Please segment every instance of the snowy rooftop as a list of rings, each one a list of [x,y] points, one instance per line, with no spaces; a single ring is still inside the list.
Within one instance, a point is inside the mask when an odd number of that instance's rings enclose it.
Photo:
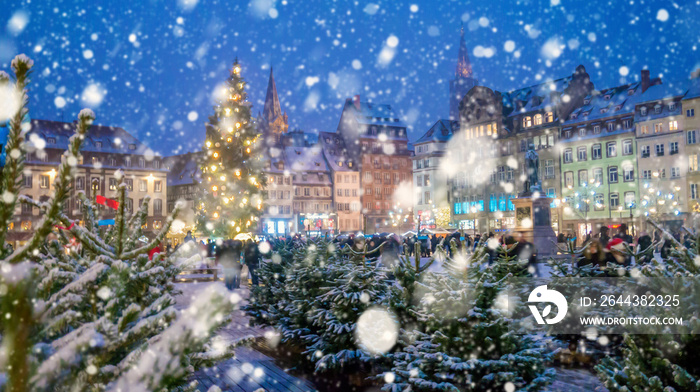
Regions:
[[[405,128],[406,126],[398,117],[391,105],[387,104],[378,104],[366,102],[359,102],[359,111],[352,99],[348,99],[345,106],[353,112],[356,120],[359,124],[384,126],[401,127]]]
[[[201,179],[201,170],[198,161],[201,156],[201,153],[188,153],[185,154],[167,157],[165,161],[168,169],[167,184],[169,186],[188,185],[198,183]]]
[[[331,170],[335,172],[340,171],[358,171],[357,167],[349,157],[347,151],[343,138],[338,133],[324,132],[319,132],[319,140],[322,147],[324,156]]]
[[[626,114],[633,114],[635,105],[643,100],[645,96],[641,91],[641,82],[637,82],[593,92],[593,93],[584,98],[584,104],[573,111],[569,117],[562,125],[567,125]]]
[[[304,172],[328,172],[328,167],[323,156],[323,153],[321,147],[317,145],[312,147],[286,147],[285,150],[286,166],[293,174],[300,174]]]
[[[144,154],[148,147],[122,128],[99,125],[92,125],[89,129],[80,151],[111,153],[126,154]],[[35,134],[46,141],[46,149],[57,149],[64,150],[68,148],[69,142],[69,138],[75,134],[76,127],[77,123],[70,123],[46,120],[34,119],[31,122],[31,128],[26,140],[30,140],[31,134]]]
[[[573,76],[568,76],[560,79],[548,81],[543,83],[512,91],[503,94],[502,99],[504,110],[508,109],[512,110],[509,116],[519,115],[524,112],[539,110],[553,107],[557,104],[562,93],[568,88]],[[521,109],[517,109],[517,101],[523,102]]]
[[[453,134],[459,130],[459,122],[446,119],[440,119],[421,137],[416,141],[412,144],[417,144],[431,142],[445,142],[450,140]]]

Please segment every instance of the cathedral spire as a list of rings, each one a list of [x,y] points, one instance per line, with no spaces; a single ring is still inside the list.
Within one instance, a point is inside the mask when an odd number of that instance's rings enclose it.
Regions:
[[[269,122],[273,122],[278,117],[282,116],[282,113],[277,91],[275,82],[273,74],[273,69],[271,66],[269,80],[266,97],[263,110],[263,115],[265,119]]]
[[[456,68],[456,74],[455,72],[457,78],[472,78],[472,70],[471,65],[466,46],[464,31],[463,25],[461,31],[461,36],[459,50],[457,67]]]

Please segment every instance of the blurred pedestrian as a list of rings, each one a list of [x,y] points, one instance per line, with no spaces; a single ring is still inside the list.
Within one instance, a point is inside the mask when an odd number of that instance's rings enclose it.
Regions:
[[[257,269],[259,266],[261,255],[258,244],[250,239],[245,243],[244,256],[244,261],[248,268],[249,272],[251,276],[251,280],[252,286],[258,286],[258,282]]]

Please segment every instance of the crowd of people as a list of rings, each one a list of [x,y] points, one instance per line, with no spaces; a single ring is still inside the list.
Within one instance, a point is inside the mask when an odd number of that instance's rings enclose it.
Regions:
[[[487,243],[486,251],[489,258],[489,263],[493,263],[504,250],[510,255],[526,264],[534,275],[538,276],[537,252],[533,244],[527,241],[522,233],[517,232],[504,234],[497,236],[492,233],[471,235],[456,231],[450,234],[441,236],[436,234],[400,236],[392,233],[375,234],[367,237],[361,233],[335,236],[327,238],[341,247],[350,246],[359,252],[366,252],[365,256],[370,260],[381,258],[382,264],[391,265],[402,253],[414,258],[417,248],[421,258],[434,256],[439,246],[451,257],[453,252],[465,249],[471,253],[482,243]],[[622,265],[647,263],[658,253],[665,258],[672,246],[672,242],[669,238],[664,239],[660,231],[654,231],[653,236],[641,231],[636,238],[629,233],[627,225],[623,224],[611,235],[609,227],[602,226],[597,234],[589,233],[580,245],[584,248],[577,262],[578,267],[589,265],[601,267],[613,262]],[[230,289],[240,288],[243,265],[247,266],[253,286],[258,284],[257,270],[264,257],[269,257],[260,251],[259,242],[255,240],[196,241],[189,231],[182,243],[192,242],[198,245],[203,255],[210,257],[223,269],[225,284]],[[578,241],[576,237],[560,233],[556,242]],[[683,236],[677,231],[674,236],[677,241],[683,243],[690,241],[689,235]],[[305,242],[303,236],[297,235],[290,239]],[[630,247],[633,254],[638,254],[637,260],[630,256]]]
[[[666,258],[671,250],[674,242],[669,238],[664,238],[660,230],[655,230],[652,237],[647,231],[642,231],[635,237],[630,234],[627,224],[621,224],[611,238],[610,228],[602,226],[597,234],[588,233],[582,244],[584,250],[578,262],[578,266],[592,265],[600,267],[612,263],[627,265],[634,263],[638,265],[650,262],[656,253],[662,258]],[[683,235],[678,229],[671,233],[676,241],[690,248],[691,234]],[[630,256],[630,253],[639,255],[636,259]],[[568,241],[577,241],[574,236]]]

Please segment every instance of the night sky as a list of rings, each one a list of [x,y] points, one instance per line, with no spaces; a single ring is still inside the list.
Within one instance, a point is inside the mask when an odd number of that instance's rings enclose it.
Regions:
[[[582,1],[576,0],[514,1],[376,1],[266,0],[240,1],[171,0],[117,1],[0,0],[0,69],[10,72],[10,59],[22,52],[36,61],[30,93],[30,117],[72,121],[82,107],[91,107],[97,112],[97,123],[123,127],[163,155],[199,150],[204,136],[204,120],[212,113],[213,93],[224,80],[236,55],[242,64],[254,113],[261,111],[271,65],[274,70],[282,107],[289,115],[290,127],[311,131],[335,131],[344,99],[359,93],[363,100],[393,104],[409,127],[411,141],[423,134],[434,121],[448,115],[448,81],[454,76],[460,27],[463,23],[474,73],[481,84],[504,91],[570,75],[578,64],[584,64],[598,89],[638,80],[641,68],[650,68],[652,76],[663,76],[665,83],[684,83],[693,69],[700,67],[698,47],[700,39],[700,1]]]

